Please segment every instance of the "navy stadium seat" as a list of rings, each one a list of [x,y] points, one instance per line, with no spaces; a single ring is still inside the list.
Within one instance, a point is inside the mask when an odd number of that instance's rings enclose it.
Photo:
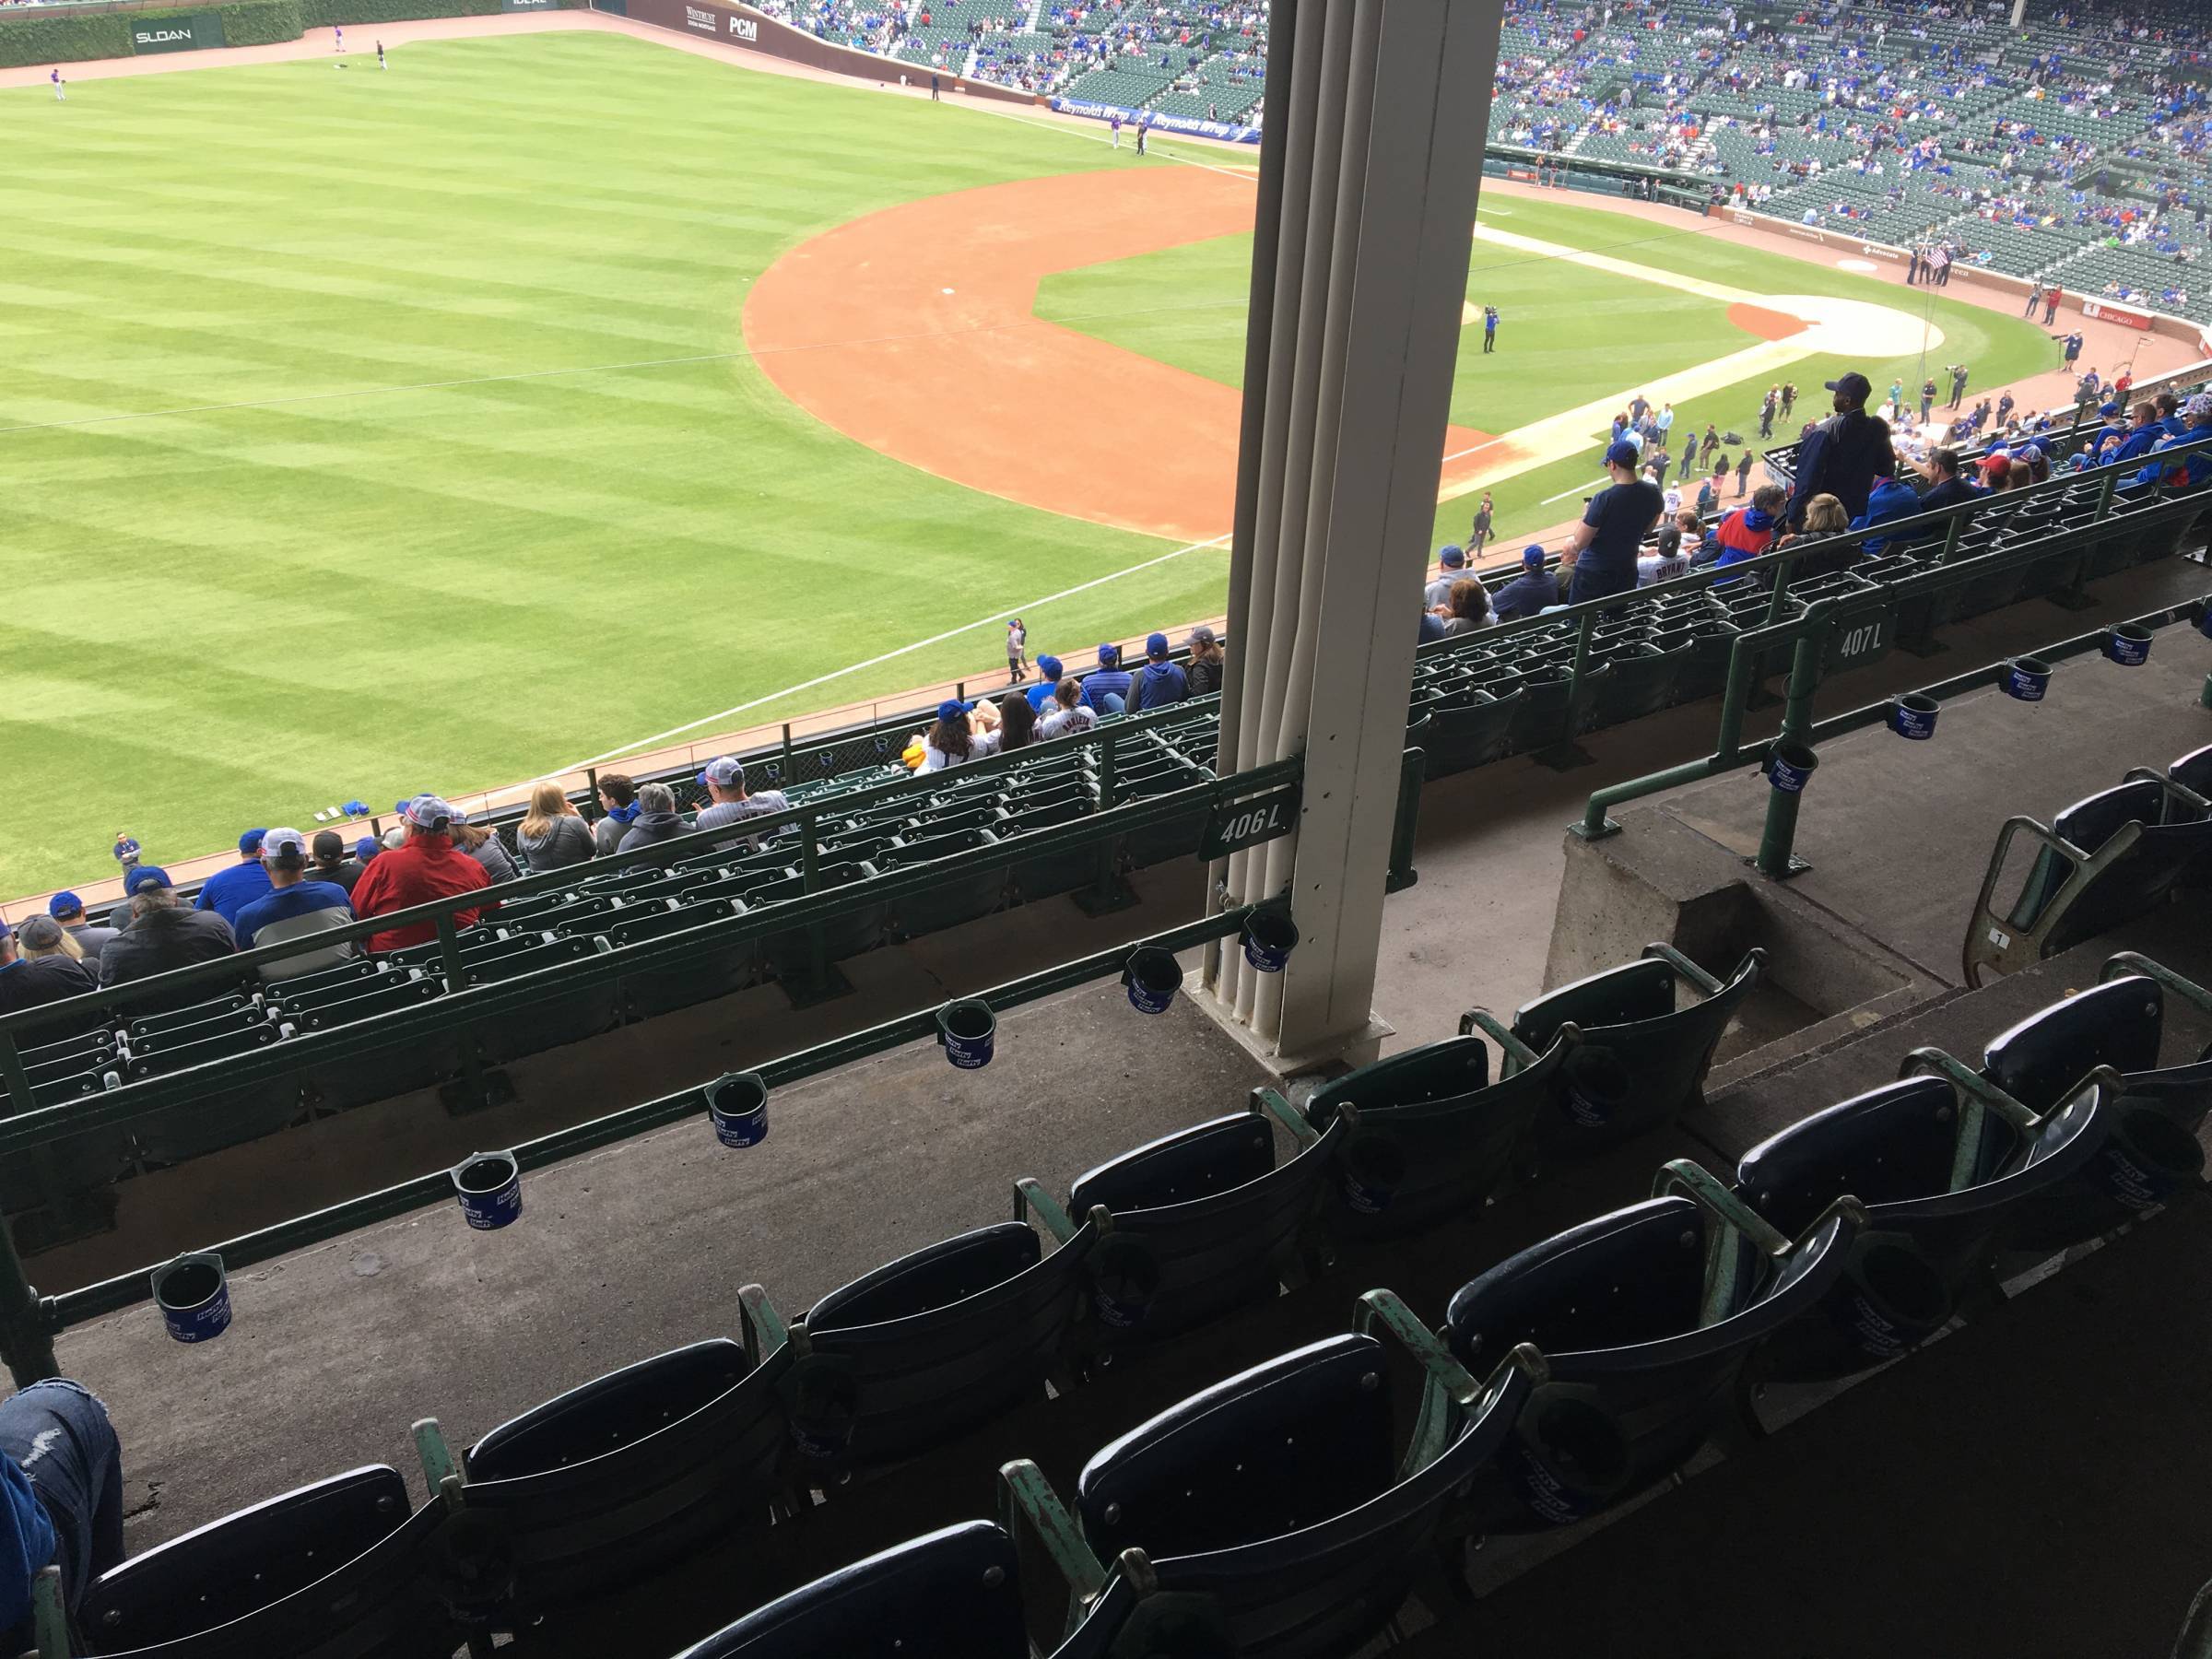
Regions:
[[[1863,1218],[1848,1203],[1830,1206],[1794,1245],[1725,1197],[1710,1175],[1679,1162],[1662,1174],[1660,1197],[1590,1220],[1513,1255],[1463,1287],[1451,1299],[1445,1325],[1453,1354],[1476,1370],[1526,1342],[1544,1353],[1551,1380],[1532,1396],[1497,1467],[1479,1476],[1471,1501],[1479,1525],[1499,1532],[1572,1524],[1610,1507],[1677,1470],[1731,1415],[1735,1384],[1755,1348],[1818,1305],[1840,1278]]]
[[[1665,1124],[1702,1102],[1703,1081],[1726,1026],[1762,976],[1766,956],[1757,947],[1747,952],[1725,984],[1670,947],[1653,943],[1641,959],[1577,980],[1520,1007],[1513,1019],[1512,1033],[1531,1051],[1546,1051],[1562,1026],[1573,1024],[1580,1036],[1564,1066],[1559,1108],[1538,1122],[1546,1145],[1559,1150],[1588,1151]],[[1678,982],[1702,994],[1677,1010]]]

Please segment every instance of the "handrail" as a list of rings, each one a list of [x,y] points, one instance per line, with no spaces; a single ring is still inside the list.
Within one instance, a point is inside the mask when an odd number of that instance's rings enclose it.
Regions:
[[[1793,674],[1791,707],[1776,736],[1599,790],[1589,797],[1583,818],[1569,828],[1582,840],[1599,840],[1619,832],[1620,826],[1607,815],[1612,807],[1741,768],[1762,765],[1774,747],[1785,740],[1820,743],[1888,722],[1894,699],[1886,698],[1816,722],[1810,718],[1812,698],[1828,672],[1820,665],[1819,644],[1836,625],[1835,616],[1817,606],[1783,628],[1799,637]],[[2023,653],[2053,665],[2101,651],[2112,627],[2131,625],[2157,630],[2183,621],[2199,626],[2212,611],[2212,593]],[[2009,672],[2009,663],[2000,660],[1910,692],[1941,703],[2001,683]],[[1980,559],[1947,569],[1979,573]],[[1762,845],[1759,867],[1773,875],[1767,847]],[[1810,673],[1810,685],[1797,684],[1800,673]],[[1790,852],[1785,843],[1778,856],[1786,861]]]
[[[1026,769],[1047,754],[1072,754],[1097,747],[1109,756],[1124,744],[1141,741],[1157,728],[1190,720],[1190,704],[1104,723],[1091,730],[969,762],[948,773],[915,774],[859,787],[728,825],[692,830],[655,844],[652,850],[540,873],[352,923],[308,936],[251,949],[0,1017],[0,1038],[76,1013],[167,994],[189,985],[218,985],[239,977],[239,969],[328,949],[333,945],[452,917],[463,910],[480,910],[569,887],[604,870],[610,874],[629,864],[671,863],[716,849],[722,842],[775,836],[787,827],[801,831],[795,852],[810,856],[821,818],[849,816],[885,800],[910,794],[918,800],[938,791],[972,787],[974,781]],[[1264,782],[1282,782],[1265,767]],[[1243,775],[1241,787],[1253,788],[1252,774]],[[1101,814],[1117,804],[1102,800]]]
[[[52,1335],[77,1324],[151,1299],[153,1264],[53,1297],[38,1298],[25,1281],[12,1248],[0,1249],[0,1355],[18,1377],[53,1375]],[[208,1246],[231,1272],[371,1223],[451,1201],[453,1188],[442,1169]],[[1050,967],[982,992],[980,998],[1000,1013],[1121,973],[1133,951],[1146,947],[1182,952],[1237,934],[1262,906],[1241,904],[1143,939]],[[706,1112],[705,1082],[536,1137],[511,1149],[524,1171],[535,1171]],[[929,1036],[935,1030],[935,1009],[919,1009],[753,1067],[772,1089]]]
[[[93,1132],[129,1125],[191,1100],[230,1090],[347,1057],[406,1045],[418,1037],[529,1007],[554,989],[568,990],[673,967],[693,959],[703,943],[724,947],[767,935],[794,932],[848,911],[885,902],[938,885],[951,863],[971,869],[1017,863],[1173,820],[1200,805],[1299,777],[1303,761],[1295,758],[1226,779],[1211,779],[997,843],[879,873],[875,877],[664,936],[582,956],[573,960],[486,983],[455,986],[437,998],[100,1093],[38,1107],[29,1104],[26,1079],[10,1078],[23,1088],[14,1112],[0,1119],[0,1157]],[[19,1056],[0,1031],[0,1059]]]

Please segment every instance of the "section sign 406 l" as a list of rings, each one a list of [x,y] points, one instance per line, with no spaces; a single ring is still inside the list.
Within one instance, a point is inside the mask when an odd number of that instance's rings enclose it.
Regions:
[[[1295,829],[1300,796],[1300,785],[1294,781],[1253,795],[1216,805],[1209,817],[1200,848],[1200,857],[1208,861],[1277,839]]]

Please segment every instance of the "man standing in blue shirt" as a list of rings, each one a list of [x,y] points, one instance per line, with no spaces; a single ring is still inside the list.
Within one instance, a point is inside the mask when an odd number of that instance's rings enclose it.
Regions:
[[[1636,560],[1644,536],[1657,522],[1665,503],[1659,487],[1637,476],[1638,451],[1625,440],[1610,445],[1606,457],[1611,484],[1592,498],[1568,545],[1578,556],[1567,601],[1571,606],[1633,590],[1637,582]]]
[[[241,863],[206,879],[195,900],[194,909],[214,912],[235,929],[238,912],[245,906],[271,891],[271,883],[261,856],[265,830],[253,828],[239,836],[238,845]]]
[[[1495,340],[1499,321],[1499,313],[1494,306],[1486,305],[1484,312],[1484,335],[1483,354],[1494,354]]]

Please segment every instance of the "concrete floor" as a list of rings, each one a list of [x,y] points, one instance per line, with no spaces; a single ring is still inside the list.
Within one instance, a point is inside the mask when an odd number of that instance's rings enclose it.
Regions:
[[[883,1261],[1008,1213],[1007,1182],[1031,1173],[1060,1193],[1081,1170],[1166,1131],[1239,1107],[1257,1075],[1240,1051],[1186,1005],[1145,1022],[1110,984],[1007,1016],[998,1062],[982,1074],[954,1074],[933,1047],[914,1046],[780,1094],[771,1140],[748,1153],[724,1152],[694,1121],[531,1177],[522,1223],[500,1234],[471,1234],[449,1207],[369,1230],[243,1273],[233,1291],[238,1323],[221,1341],[189,1349],[168,1342],[147,1306],[65,1334],[61,1363],[109,1399],[127,1452],[131,1547],[141,1548],[288,1487],[369,1461],[409,1466],[405,1430],[413,1417],[437,1415],[456,1444],[604,1370],[734,1326],[736,1286],[758,1279],[789,1312]],[[1417,886],[1389,900],[1376,1007],[1406,1046],[1447,1035],[1472,1003],[1509,1010],[1539,990],[1563,864],[1563,831],[1591,790],[1704,752],[1717,715],[1709,702],[1584,740],[1593,762],[1563,774],[1518,759],[1441,782],[1424,793]],[[614,1048],[545,1055],[516,1117],[418,1121],[406,1172],[454,1160],[473,1146],[509,1145],[526,1125],[587,1116],[825,1036],[829,1023],[883,1018],[1187,917],[1196,897],[1194,868],[1139,875],[1147,903],[1094,924],[1060,900],[861,961],[864,1007],[795,1015],[770,1001],[695,1010],[637,1029]],[[2083,629],[2088,620],[2035,603],[1947,632],[1953,650],[1936,665],[1898,655],[1837,684],[1821,706],[1831,711]],[[329,1154],[312,1176],[228,1188],[215,1229],[193,1204],[174,1206],[179,1246],[304,1208],[323,1190],[359,1190],[378,1154],[367,1147]],[[2201,566],[2171,561],[2099,584],[2097,618],[2136,614],[2212,586]],[[33,1268],[49,1288],[112,1269],[93,1253]],[[1647,1181],[1658,1147],[1641,1148],[1606,1202],[1628,1202]]]
[[[1387,900],[1375,1008],[1398,1031],[1385,1050],[1418,1044],[1454,1031],[1460,1013],[1477,1004],[1505,1014],[1544,989],[1547,953],[1565,863],[1565,832],[1593,792],[1711,752],[1716,733],[1718,700],[1689,704],[1581,740],[1593,763],[1562,773],[1521,757],[1438,781],[1423,791],[1416,861],[1420,882]],[[1929,661],[1900,653],[1826,683],[1816,705],[1818,716],[1832,714],[2129,617],[2212,592],[2212,573],[2194,561],[2173,559],[2125,571],[2093,587],[2097,609],[2077,615],[2035,600],[1943,629],[1947,651]],[[2097,769],[2091,782],[2069,794],[2034,760],[2011,747],[2002,712],[2036,713],[1991,693],[2006,708],[1949,716],[1937,742],[1908,745],[1876,732],[1860,740],[1878,759],[1865,776],[1890,776],[1910,763],[1928,772],[1971,764],[1987,786],[1987,805],[1969,834],[1943,847],[1941,856],[1980,874],[1999,821],[2013,811],[2053,811],[2148,756]],[[1807,791],[1799,834],[1815,863],[1834,865],[1865,827],[1825,770]],[[2176,696],[2212,740],[2212,716],[2194,708],[2196,687],[2212,665],[2212,648],[2182,629],[2143,672],[2177,677]],[[1753,851],[1767,789],[1755,771],[1714,780],[1697,795],[1707,816],[1748,829]],[[1955,978],[1964,914],[1929,908],[1921,943]],[[1907,813],[1880,815],[1874,823],[1885,835],[1911,841],[1915,818]],[[1770,736],[1780,722],[1778,705],[1747,719],[1747,738]],[[2064,672],[2102,688],[2110,665],[2098,661],[2069,665]],[[1952,741],[1961,728],[1998,741]]]

